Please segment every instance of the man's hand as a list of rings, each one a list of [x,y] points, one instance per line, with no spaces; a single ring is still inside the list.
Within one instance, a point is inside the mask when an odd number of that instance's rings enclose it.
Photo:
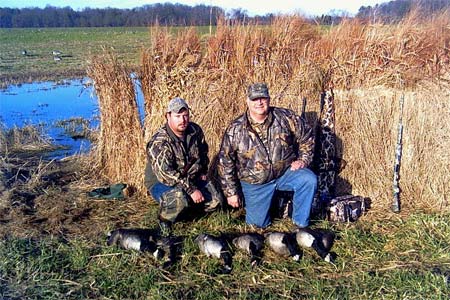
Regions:
[[[238,195],[232,195],[234,196],[227,197],[227,201],[229,205],[235,208],[238,208],[240,204],[240,199]]]
[[[305,164],[304,162],[300,160],[296,160],[291,163],[291,168],[289,168],[293,171],[300,169],[305,168]]]
[[[195,203],[200,203],[204,201],[205,200],[200,190],[196,189],[193,193],[190,194],[190,196],[194,202]]]

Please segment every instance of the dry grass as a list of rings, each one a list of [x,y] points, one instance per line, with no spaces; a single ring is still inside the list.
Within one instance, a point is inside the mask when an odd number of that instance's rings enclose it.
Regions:
[[[163,113],[167,102],[176,95],[186,99],[192,108],[193,120],[203,127],[210,146],[212,156],[217,152],[225,126],[245,109],[245,88],[252,81],[266,81],[270,87],[273,105],[288,107],[300,113],[302,97],[308,97],[308,119],[313,126],[319,111],[319,94],[333,85],[336,92],[336,132],[342,145],[340,152],[348,164],[341,176],[339,191],[351,189],[353,193],[371,197],[375,210],[383,211],[390,207],[392,174],[398,115],[398,99],[403,92],[406,97],[405,112],[404,157],[401,173],[402,202],[405,209],[448,209],[448,156],[447,151],[449,126],[446,121],[449,115],[449,69],[450,19],[448,12],[425,19],[413,14],[396,25],[363,24],[356,20],[349,20],[325,32],[295,16],[277,18],[271,26],[244,25],[219,22],[216,33],[201,40],[191,28],[172,35],[166,28],[152,27],[150,36],[152,47],[143,51],[140,77],[145,100],[145,128],[140,128],[131,80],[117,61],[109,56],[104,61],[91,64],[90,74],[94,79],[102,113],[102,132],[97,149],[97,161],[103,173],[112,180],[121,180],[134,185],[141,193],[145,192],[142,184],[145,142],[164,121]]]
[[[15,127],[8,129],[0,127],[0,152],[7,154],[12,151],[27,151],[29,152],[47,150],[53,150],[58,148],[54,145],[50,137],[45,134],[42,126],[26,125],[22,127]]]
[[[369,89],[361,90],[339,91],[336,97],[336,127],[337,135],[343,145],[341,151],[348,164],[339,177],[352,185],[353,193],[369,196],[373,201],[374,207],[384,211],[390,206],[392,193],[392,177],[399,111],[398,102],[402,92],[394,88],[377,87]],[[450,117],[449,92],[434,86],[431,91],[419,85],[414,91],[405,91],[405,105],[403,119],[404,128],[402,165],[400,175],[401,196],[403,208],[434,210],[448,209],[449,205],[448,198],[449,186],[445,183],[450,180],[449,161],[448,147],[450,124],[441,121]]]
[[[142,171],[145,166],[144,144],[141,125],[135,97],[135,92],[132,79],[124,66],[118,63],[114,57],[110,55],[102,58],[105,60],[96,60],[91,63],[88,72],[89,76],[93,79],[99,102],[101,126],[97,144],[94,150],[98,169],[101,174],[105,174],[111,181],[118,182],[125,182],[134,187],[141,187],[143,183]]]

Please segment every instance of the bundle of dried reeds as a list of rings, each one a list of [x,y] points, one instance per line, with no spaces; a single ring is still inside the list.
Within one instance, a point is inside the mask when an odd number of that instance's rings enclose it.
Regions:
[[[201,56],[200,49],[200,39],[194,28],[179,31],[176,37],[171,35],[167,28],[155,27],[151,29],[150,34],[152,47],[143,51],[142,56],[142,71],[140,77],[143,92],[145,99],[145,112],[146,116],[145,128],[154,128],[162,123],[165,114],[163,114],[165,102],[176,96],[183,96],[190,88],[189,84],[196,79],[192,78],[192,71],[198,64]],[[148,133],[144,136],[148,139]]]
[[[417,83],[425,79],[440,80],[449,70],[449,56],[450,30],[449,23],[450,11],[426,19],[414,12],[396,25],[385,25],[376,23],[364,24],[357,19],[345,21],[340,25],[330,29],[329,33],[325,34],[312,50],[311,57],[319,61],[329,60],[330,67],[333,71],[333,80],[336,86],[348,89],[368,85],[404,86],[414,87]]]
[[[145,157],[144,151],[145,147],[140,120],[135,97],[135,92],[133,82],[131,77],[125,66],[119,63],[113,55],[105,54],[104,56],[98,57],[90,63],[88,70],[88,75],[93,79],[94,85],[98,98],[100,113],[100,132],[98,140],[94,150],[94,155],[97,168],[102,175],[104,175],[114,182],[124,182],[139,190],[143,185],[143,175],[141,174],[144,167]]]

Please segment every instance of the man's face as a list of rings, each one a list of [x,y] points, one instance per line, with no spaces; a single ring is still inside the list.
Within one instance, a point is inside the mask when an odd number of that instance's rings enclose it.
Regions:
[[[169,126],[172,130],[177,136],[182,136],[184,133],[189,123],[189,111],[185,109],[182,109],[179,113],[175,113],[173,112],[167,113],[167,121]]]
[[[247,99],[247,102],[248,108],[252,116],[253,115],[265,116],[268,114],[269,110],[269,105],[270,99],[268,98],[257,98],[253,100]]]

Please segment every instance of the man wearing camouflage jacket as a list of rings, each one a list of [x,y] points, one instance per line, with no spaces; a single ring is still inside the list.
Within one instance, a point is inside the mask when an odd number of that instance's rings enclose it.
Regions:
[[[185,208],[192,206],[200,206],[206,211],[212,211],[220,205],[220,196],[211,183],[207,182],[208,158],[208,146],[205,140],[204,134],[200,126],[190,121],[189,116],[189,107],[182,98],[174,98],[170,102],[166,111],[167,123],[156,132],[147,145],[147,165],[145,173],[145,184],[153,198],[160,204],[159,219],[161,228],[164,234],[170,233],[170,225],[176,221]]]
[[[317,188],[317,180],[315,174],[307,168],[312,161],[314,142],[312,131],[306,124],[302,118],[290,110],[276,107],[270,107],[270,97],[266,83],[256,83],[248,86],[247,101],[247,111],[232,122],[224,134],[220,151],[218,167],[222,188],[229,205],[236,207],[244,205],[246,212],[246,222],[263,228],[271,223],[269,211],[275,190],[294,191],[292,220],[299,228],[308,226],[312,201]],[[244,198],[242,202],[240,190]]]

